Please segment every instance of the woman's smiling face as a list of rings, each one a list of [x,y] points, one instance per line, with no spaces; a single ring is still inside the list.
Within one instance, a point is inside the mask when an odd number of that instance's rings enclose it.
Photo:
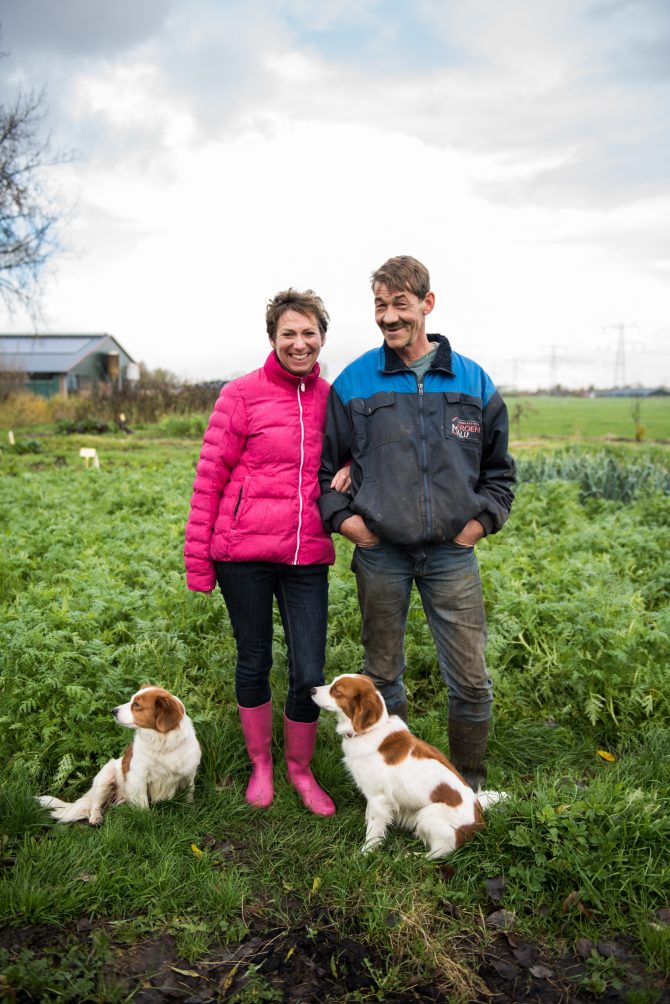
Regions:
[[[316,363],[325,339],[320,330],[316,317],[312,314],[303,314],[289,307],[279,318],[273,343],[278,360],[287,371],[298,376],[305,376],[309,374]]]

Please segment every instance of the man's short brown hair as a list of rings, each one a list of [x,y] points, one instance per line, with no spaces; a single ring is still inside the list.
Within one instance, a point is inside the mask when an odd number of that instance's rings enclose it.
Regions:
[[[301,291],[289,288],[276,294],[268,303],[266,309],[266,328],[270,339],[275,342],[277,325],[282,315],[288,310],[294,310],[306,316],[315,316],[322,338],[325,336],[330,318],[321,299],[312,289]]]
[[[416,259],[410,256],[401,255],[389,259],[371,275],[371,285],[373,289],[376,283],[383,283],[391,293],[406,289],[415,294],[422,301],[430,291],[430,277],[427,268]]]

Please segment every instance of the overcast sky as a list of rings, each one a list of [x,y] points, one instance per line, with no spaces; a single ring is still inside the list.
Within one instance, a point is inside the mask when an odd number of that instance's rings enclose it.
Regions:
[[[0,102],[20,89],[45,88],[53,144],[78,151],[76,161],[51,173],[72,209],[63,237],[69,250],[45,288],[43,331],[112,333],[135,359],[193,380],[231,377],[262,364],[268,349],[263,317],[267,298],[288,285],[317,290],[332,315],[323,358],[329,378],[381,338],[373,319],[369,274],[392,254],[412,254],[428,265],[437,302],[428,329],[448,335],[455,349],[480,361],[499,386],[612,385],[622,338],[627,382],[670,385],[670,4],[664,0],[241,0],[1,0]],[[0,310],[0,330],[30,330],[27,318]]]

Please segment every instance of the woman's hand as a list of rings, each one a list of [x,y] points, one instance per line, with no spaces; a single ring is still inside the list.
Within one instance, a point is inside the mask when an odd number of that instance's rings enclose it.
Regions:
[[[350,470],[350,463],[341,468],[334,476],[330,484],[330,487],[335,490],[342,493],[348,493],[351,485]]]

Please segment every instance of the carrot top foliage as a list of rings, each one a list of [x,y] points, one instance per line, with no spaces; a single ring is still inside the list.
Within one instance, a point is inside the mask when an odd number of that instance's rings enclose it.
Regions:
[[[97,441],[102,467],[87,470],[78,458],[79,440],[54,438],[37,453],[3,454],[0,467],[0,757],[5,795],[0,792],[0,841],[14,862],[0,884],[0,916],[7,922],[69,922],[84,914],[129,923],[127,890],[133,886],[133,923],[173,931],[188,958],[201,956],[212,940],[243,937],[248,905],[271,926],[281,924],[289,895],[293,921],[322,905],[344,933],[354,915],[369,939],[389,950],[388,987],[397,991],[412,971],[449,973],[450,938],[460,939],[487,905],[484,881],[504,875],[503,907],[514,912],[520,929],[553,946],[584,933],[597,942],[624,931],[653,966],[669,965],[670,945],[653,916],[670,898],[667,858],[670,743],[667,667],[670,662],[670,503],[664,450],[606,448],[527,453],[520,456],[517,498],[506,529],[478,545],[489,621],[488,660],[497,698],[490,758],[491,786],[508,789],[512,797],[491,815],[486,832],[454,856],[455,873],[446,888],[439,870],[425,862],[405,835],[391,833],[386,849],[368,860],[354,854],[362,839],[364,809],[344,770],[332,720],[322,722],[315,769],[339,807],[331,822],[308,818],[281,779],[280,715],[287,664],[278,620],[272,683],[277,715],[278,797],[270,812],[251,817],[243,797],[248,769],[237,722],[233,684],[234,644],[221,598],[187,593],[180,552],[198,445],[177,442]],[[123,806],[110,811],[101,829],[50,827],[31,797],[40,791],[67,798],[81,793],[104,760],[121,754],[126,739],[109,712],[144,683],[162,684],[182,697],[198,731],[204,754],[193,807],[178,801],[141,815]],[[421,737],[447,750],[446,700],[420,601],[413,595],[406,644],[411,726]],[[337,538],[337,562],[331,573],[326,677],[360,668],[360,622],[348,542]],[[246,850],[221,864],[207,848],[212,836]],[[445,919],[444,890],[461,911]],[[597,490],[620,479],[626,491]],[[466,979],[453,993],[473,992]]]

